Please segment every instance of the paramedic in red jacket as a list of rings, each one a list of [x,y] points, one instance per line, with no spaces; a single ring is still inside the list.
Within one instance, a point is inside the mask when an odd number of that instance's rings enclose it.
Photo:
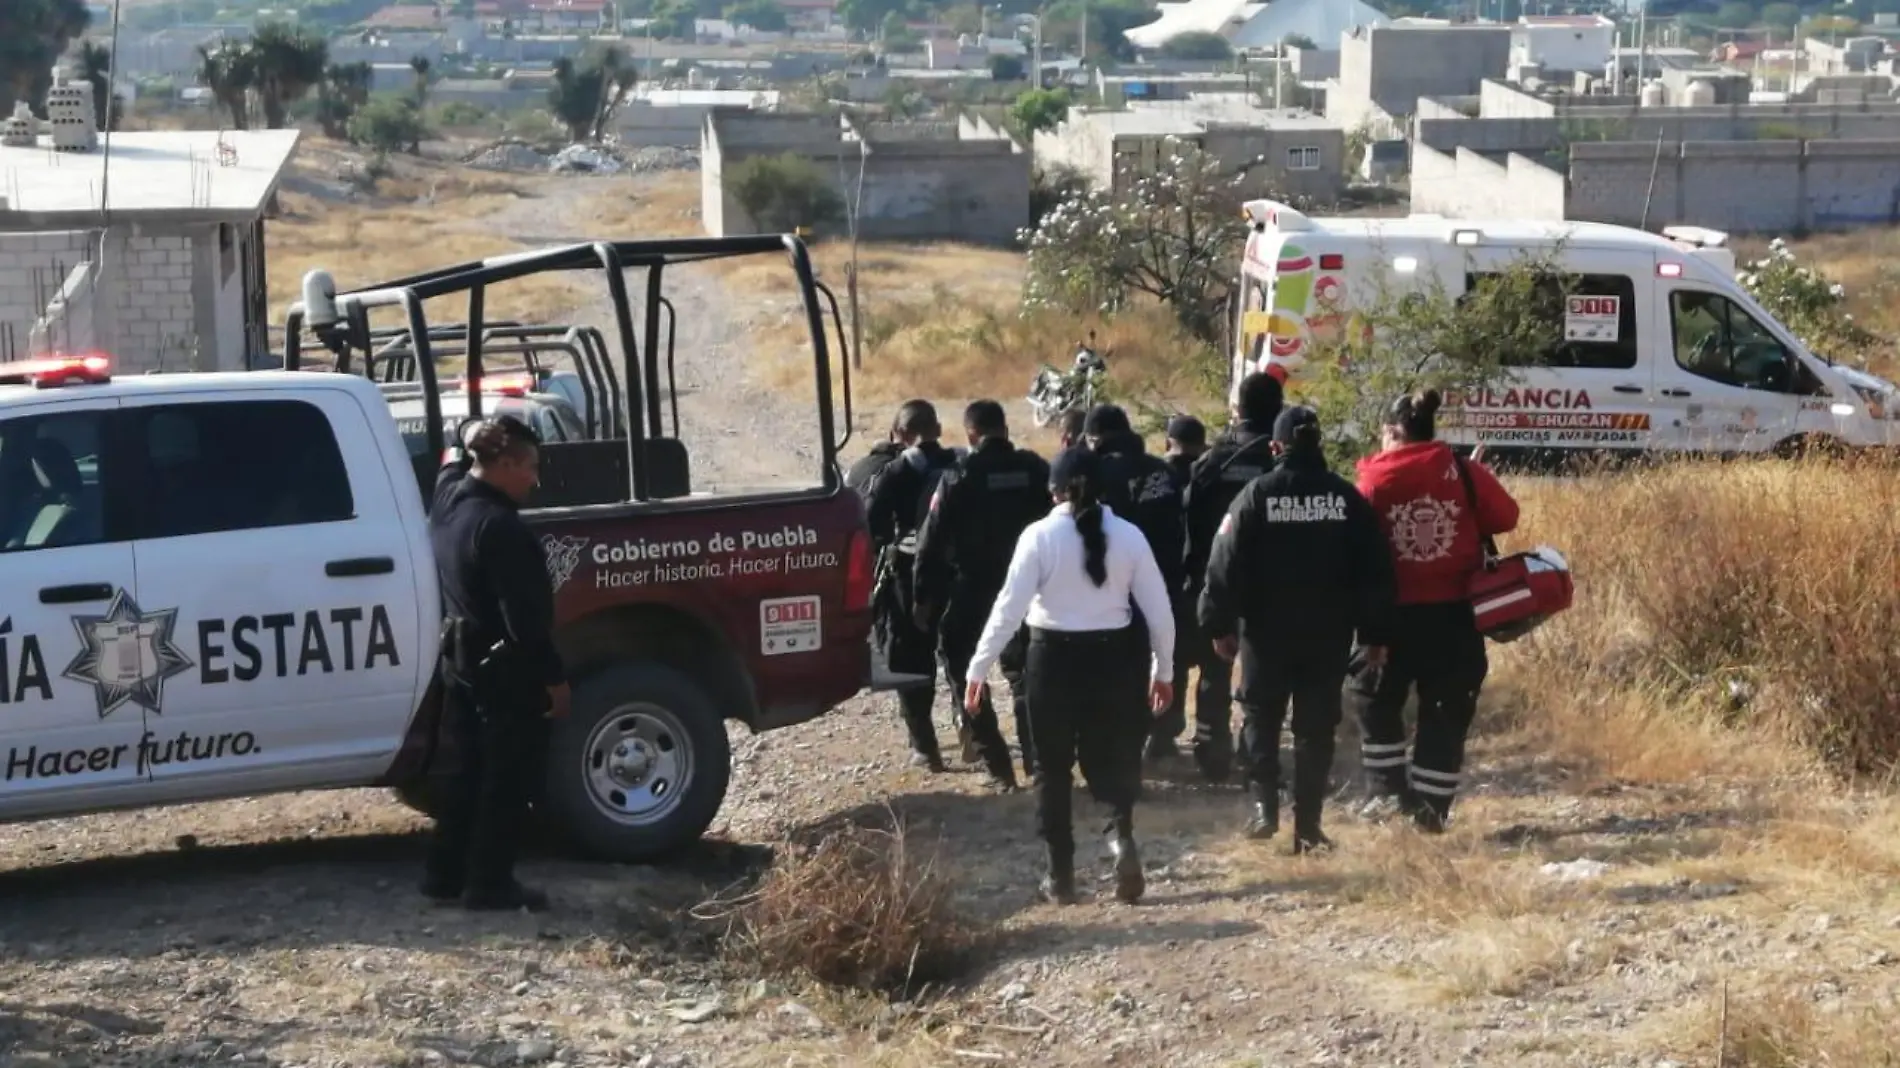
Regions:
[[[1518,522],[1519,506],[1493,474],[1475,460],[1463,461],[1435,437],[1435,415],[1442,403],[1436,390],[1427,390],[1394,400],[1384,418],[1382,451],[1359,462],[1359,488],[1378,514],[1394,553],[1398,597],[1389,657],[1382,670],[1365,670],[1355,678],[1362,732],[1362,762],[1376,803],[1387,797],[1408,811],[1423,829],[1442,831],[1460,782],[1466,741],[1488,666],[1484,640],[1477,629],[1466,591],[1472,575],[1484,564],[1483,538],[1509,532]],[[1418,696],[1417,732],[1408,768],[1403,708],[1414,686]],[[1470,490],[1460,472],[1461,463],[1470,475]]]

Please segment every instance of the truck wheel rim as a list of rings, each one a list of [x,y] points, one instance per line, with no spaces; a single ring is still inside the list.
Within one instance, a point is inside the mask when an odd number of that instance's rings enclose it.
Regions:
[[[680,804],[693,775],[691,744],[680,719],[667,708],[641,703],[619,707],[595,727],[581,756],[589,797],[600,812],[614,822],[631,826],[649,825],[667,817]]]

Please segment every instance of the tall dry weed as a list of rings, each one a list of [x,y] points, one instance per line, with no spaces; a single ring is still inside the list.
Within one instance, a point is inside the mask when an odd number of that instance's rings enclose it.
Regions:
[[[1525,504],[1527,539],[1554,543],[1570,556],[1578,584],[1578,606],[1524,646],[1531,670],[1583,692],[1660,687],[1676,702],[1716,713],[1745,728],[1783,731],[1845,771],[1883,774],[1900,762],[1900,470],[1880,462],[1814,459],[1797,463],[1774,461],[1672,465],[1571,480],[1525,480],[1516,487]]]
[[[831,985],[878,992],[914,992],[922,985],[956,978],[968,965],[985,938],[984,928],[964,915],[956,904],[954,882],[935,850],[913,840],[900,822],[887,829],[847,824],[779,862],[737,911],[738,937],[732,944],[742,960],[773,972],[805,975]]]

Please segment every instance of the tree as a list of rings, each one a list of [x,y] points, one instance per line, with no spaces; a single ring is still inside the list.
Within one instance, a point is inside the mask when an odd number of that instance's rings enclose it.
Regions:
[[[724,188],[761,232],[787,232],[802,227],[817,227],[837,221],[843,217],[844,200],[826,173],[810,160],[792,152],[779,155],[751,157],[725,169]]]
[[[898,11],[893,11],[885,15],[880,27],[880,35],[885,53],[897,53],[915,51],[921,46],[921,39],[910,28],[904,14]]]
[[[554,66],[554,83],[549,90],[550,109],[575,141],[596,141],[600,139],[615,108],[628,97],[637,80],[637,72],[617,45],[588,52],[578,61],[563,57]]]
[[[269,23],[259,27],[246,48],[253,58],[256,92],[268,128],[279,129],[286,127],[290,106],[319,85],[328,66],[328,43],[320,33],[282,23]]]
[[[787,29],[789,24],[785,8],[776,0],[741,0],[724,8],[723,17],[730,22],[764,32],[781,32]]]
[[[69,44],[85,30],[90,20],[84,0],[0,0],[0,118],[11,114],[16,100],[42,101],[51,81],[52,68]]]
[[[1163,55],[1173,59],[1190,60],[1224,60],[1233,58],[1233,50],[1228,41],[1218,33],[1202,31],[1189,31],[1174,35],[1164,43],[1160,50]]]
[[[1032,138],[1038,132],[1052,131],[1066,121],[1071,101],[1067,90],[1059,89],[1032,89],[1020,94],[1010,107],[1009,118],[1024,137]]]
[[[408,61],[414,75],[414,96],[419,107],[426,107],[430,84],[432,64],[427,56],[417,53]]]
[[[1715,26],[1723,28],[1743,29],[1755,26],[1759,15],[1755,6],[1742,0],[1729,0],[1720,5],[1714,13],[1713,20]]]
[[[1560,249],[1521,255],[1498,267],[1463,272],[1476,281],[1461,293],[1450,292],[1438,273],[1423,271],[1400,283],[1398,276],[1372,275],[1356,290],[1333,297],[1330,329],[1317,308],[1307,314],[1301,328],[1306,343],[1293,389],[1302,401],[1320,409],[1335,459],[1343,463],[1376,449],[1384,408],[1395,395],[1429,387],[1448,393],[1470,393],[1504,386],[1519,368],[1547,363],[1564,343],[1563,321],[1572,279],[1559,271]]]
[[[257,83],[256,57],[248,48],[225,43],[214,49],[202,44],[197,49],[199,59],[198,80],[205,86],[230,118],[231,126],[237,130],[249,129],[250,93]]]
[[[1767,311],[1797,335],[1812,350],[1833,360],[1862,359],[1882,342],[1879,336],[1856,321],[1846,310],[1847,290],[1815,269],[1801,264],[1783,239],[1772,240],[1767,256],[1742,264],[1736,278]]]
[[[413,149],[428,133],[420,111],[413,99],[395,95],[382,95],[371,101],[354,114],[348,122],[348,134],[351,141],[372,148],[380,155]]]
[[[836,15],[849,29],[859,33],[869,34],[878,31],[886,22],[887,17],[893,14],[901,15],[910,8],[909,0],[838,0]]]
[[[347,64],[332,64],[327,68],[323,82],[319,87],[317,117],[326,135],[335,138],[348,137],[351,120],[369,100],[373,76],[371,65],[367,61]]]
[[[1761,21],[1767,25],[1790,31],[1798,24],[1801,18],[1801,9],[1795,3],[1778,2],[1768,4],[1761,9]]]
[[[1047,8],[1044,17],[1045,48],[1052,42],[1062,48],[1075,48],[1079,41],[1078,31],[1086,23],[1088,34],[1088,54],[1094,61],[1108,58],[1123,61],[1135,59],[1135,51],[1123,35],[1125,30],[1154,21],[1154,9],[1141,0],[1059,0]]]
[[[653,37],[661,39],[692,40],[696,38],[697,7],[689,0],[660,0],[649,13],[649,31]]]
[[[1311,38],[1305,35],[1295,33],[1286,35],[1281,42],[1282,48],[1295,48],[1305,50],[1317,50],[1318,46]]]
[[[992,79],[999,82],[1020,81],[1027,77],[1026,65],[1021,58],[1008,55],[994,55],[990,57],[989,63]]]
[[[1172,141],[1170,158],[1161,162],[1153,173],[1126,172],[1115,190],[1094,190],[1059,203],[1025,239],[1029,249],[1023,294],[1025,306],[1061,308],[1075,313],[1116,312],[1144,295],[1167,305],[1184,328],[1210,344],[1220,340],[1232,282],[1244,240],[1244,228],[1236,224],[1242,200],[1233,169],[1191,145]]]
[[[101,130],[116,129],[119,110],[119,101],[115,94],[111,80],[113,56],[109,47],[92,42],[85,42],[80,47],[77,57],[78,75],[92,86],[96,126]]]

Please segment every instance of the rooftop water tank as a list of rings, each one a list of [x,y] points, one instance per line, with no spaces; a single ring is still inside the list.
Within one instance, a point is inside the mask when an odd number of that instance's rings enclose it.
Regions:
[[[1662,106],[1665,102],[1666,94],[1663,85],[1658,81],[1649,81],[1641,86],[1639,93],[1639,105],[1646,108]]]
[[[1686,107],[1703,107],[1714,106],[1717,102],[1717,92],[1713,84],[1705,79],[1697,79],[1689,82],[1684,91],[1682,104]]]

